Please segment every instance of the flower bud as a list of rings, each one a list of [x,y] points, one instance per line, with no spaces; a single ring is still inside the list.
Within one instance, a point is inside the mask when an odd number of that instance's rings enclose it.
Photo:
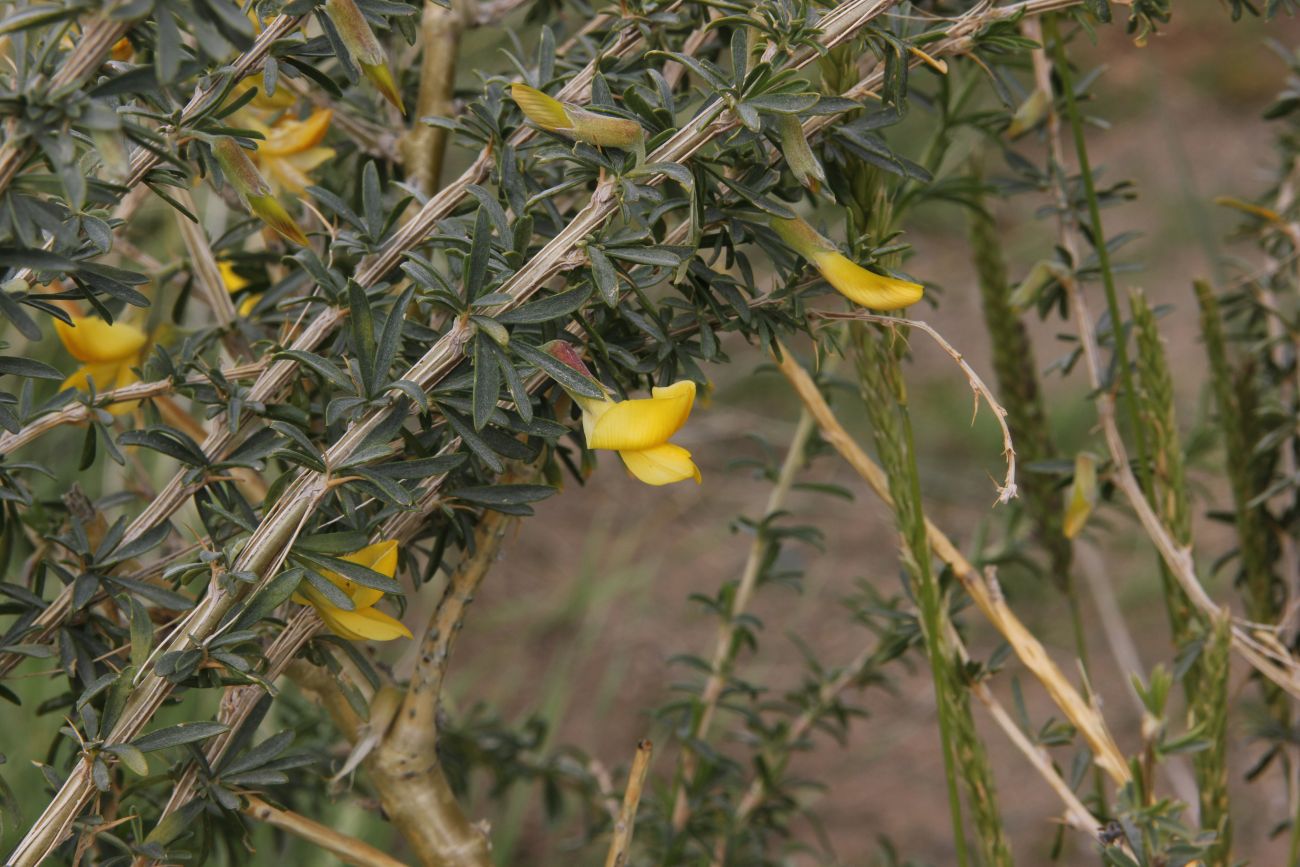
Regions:
[[[795,115],[783,114],[778,117],[777,123],[781,142],[781,150],[788,165],[800,183],[816,194],[820,188],[821,184],[826,182],[826,176],[822,166],[813,153],[804,134],[802,125]]]
[[[542,129],[599,147],[635,148],[644,141],[644,130],[636,121],[602,115],[559,101],[537,89],[521,83],[513,83],[511,90],[511,97],[530,121]]]
[[[1041,89],[1036,88],[1030,95],[1016,110],[1006,131],[1009,138],[1015,139],[1034,129],[1047,115],[1050,108],[1050,100],[1047,94]]]
[[[270,227],[286,238],[302,246],[309,245],[308,239],[282,205],[271,193],[270,188],[242,147],[232,137],[220,137],[213,142],[212,150],[228,182],[242,197],[250,209]]]
[[[1067,502],[1063,524],[1063,532],[1066,538],[1073,539],[1082,531],[1098,499],[1097,458],[1088,452],[1081,452],[1076,457],[1073,481]]]
[[[364,16],[353,0],[327,0],[325,10],[351,57],[365,75],[383,96],[401,112],[405,114],[403,100],[387,62],[386,53]]]

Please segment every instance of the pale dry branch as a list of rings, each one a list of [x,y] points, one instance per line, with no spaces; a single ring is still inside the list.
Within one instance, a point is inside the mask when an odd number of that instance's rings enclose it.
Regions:
[[[1016,472],[1016,456],[1010,430],[1006,421],[1007,411],[998,401],[989,388],[960,353],[938,332],[925,322],[892,316],[879,315],[859,310],[851,312],[818,311],[814,315],[818,318],[832,320],[853,320],[877,323],[896,330],[901,327],[913,327],[929,335],[957,364],[966,378],[974,394],[975,401],[972,422],[977,414],[981,397],[991,409],[1001,430],[1004,457],[1007,467],[1003,483],[997,486],[999,492],[998,503],[1007,503],[1017,495]]]
[[[1046,652],[1041,643],[1019,620],[1006,603],[994,580],[978,571],[932,521],[926,518],[926,527],[931,548],[939,559],[946,563],[981,612],[1006,640],[1021,661],[1042,684],[1056,705],[1078,730],[1092,751],[1096,762],[1119,786],[1131,780],[1128,766],[1100,712],[1077,691]],[[887,478],[882,470],[845,430],[807,372],[787,349],[783,349],[779,367],[801,400],[817,421],[823,436],[885,503],[892,504]]]
[[[614,832],[605,862],[605,867],[625,867],[629,863],[631,843],[639,804],[651,761],[653,750],[652,741],[643,738],[638,743],[621,807],[614,828]]]
[[[246,805],[243,809],[244,814],[254,819],[275,827],[313,844],[335,855],[345,863],[359,867],[406,867],[403,863],[368,844],[293,812],[280,809],[253,795],[245,795]]]

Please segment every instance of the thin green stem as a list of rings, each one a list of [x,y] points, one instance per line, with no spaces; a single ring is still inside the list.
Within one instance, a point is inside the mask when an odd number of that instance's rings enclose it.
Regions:
[[[1093,246],[1096,252],[1105,293],[1123,400],[1139,460],[1138,473],[1147,496],[1151,497],[1151,481],[1148,448],[1133,384],[1125,332],[1108,248],[1101,217],[1099,200],[1088,154],[1082,117],[1074,90],[1074,80],[1055,14],[1044,15],[1043,28],[1046,41],[1050,43],[1056,72],[1060,80],[1088,210]]]
[[[921,580],[917,582],[922,596],[921,605],[927,651],[934,680],[940,695],[937,703],[940,734],[945,765],[947,789],[958,863],[962,867],[966,867],[969,859],[963,825],[954,744],[957,736],[952,704],[944,698],[942,684],[951,680],[954,661],[948,657],[943,639],[943,601],[930,563],[928,538],[922,504],[919,475],[915,461],[916,451],[912,426],[905,416],[902,428],[907,459],[908,482],[911,489],[909,526],[919,529],[908,542],[913,552],[923,552],[916,560]],[[899,404],[905,414],[907,405]]]

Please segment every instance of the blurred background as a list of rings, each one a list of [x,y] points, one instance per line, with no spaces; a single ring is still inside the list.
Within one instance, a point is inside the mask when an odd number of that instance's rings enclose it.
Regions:
[[[760,516],[771,485],[740,461],[784,453],[799,411],[779,374],[752,370],[763,361],[752,347],[733,341],[725,345],[735,364],[706,370],[714,384],[677,440],[694,453],[705,481],[654,489],[631,480],[608,452],[583,487],[572,482],[523,521],[472,607],[451,667],[449,694],[453,715],[484,703],[514,726],[536,718],[547,725],[538,753],[570,743],[609,769],[627,764],[640,737],[651,737],[660,748],[652,773],[660,785],[671,776],[676,744],[651,711],[675,697],[674,686],[698,676],[670,656],[711,653],[717,622],[688,597],[739,577],[751,541],[735,519]],[[1112,125],[1095,127],[1089,146],[1104,181],[1132,180],[1139,198],[1105,214],[1107,233],[1141,232],[1120,258],[1141,268],[1122,275],[1121,288],[1138,285],[1171,310],[1162,322],[1180,392],[1181,423],[1192,441],[1207,413],[1198,387],[1205,379],[1190,280],[1216,276],[1217,258],[1254,253],[1227,241],[1238,215],[1211,203],[1220,194],[1250,199],[1265,190],[1275,167],[1262,111],[1284,84],[1286,67],[1264,44],[1300,45],[1300,27],[1293,19],[1232,21],[1220,3],[1177,4],[1173,22],[1139,49],[1118,24],[1100,29],[1095,46],[1077,45],[1075,56],[1085,68],[1105,65],[1093,107]],[[891,683],[850,696],[868,715],[854,722],[842,745],[823,737],[816,751],[795,758],[794,772],[823,786],[807,793],[806,807],[819,821],[794,825],[793,837],[812,847],[789,864],[873,865],[883,839],[920,864],[950,865],[952,854],[932,690],[927,672],[894,665]],[[764,625],[760,651],[742,658],[739,671],[778,690],[797,685],[804,670],[800,641],[828,664],[848,663],[872,639],[842,605],[864,580],[891,596],[901,589],[892,517],[834,456],[822,458],[802,480],[839,484],[854,493],[853,502],[796,490],[786,503],[795,521],[821,527],[824,547],[787,546],[784,556],[806,573],[802,592],[764,586],[751,609]],[[961,547],[1001,534],[1006,517],[993,505],[1001,472],[999,435],[986,410],[971,424],[971,394],[963,377],[938,348],[917,334],[908,373],[928,513]],[[992,382],[963,217],[955,207],[930,207],[913,215],[904,237],[917,248],[907,270],[937,287],[938,308],[912,311],[945,335]],[[1109,577],[1145,666],[1173,658],[1154,553],[1103,509],[1085,531],[1099,570]],[[539,786],[515,786],[499,804],[488,801],[486,781],[476,781],[469,813],[490,820],[500,864],[588,863],[570,848],[581,839],[571,821],[547,822]],[[1258,756],[1247,725],[1256,693],[1236,670],[1232,686],[1245,712],[1232,717],[1237,855],[1260,865],[1283,863],[1284,842],[1269,833],[1289,817],[1277,775],[1246,787],[1241,777]],[[1018,864],[1048,864],[1059,810],[1053,795],[978,708]],[[30,731],[27,712],[0,703],[0,741],[10,763],[4,770],[24,807],[44,802],[44,784],[37,769],[61,710]],[[1010,568],[1000,576],[1020,618],[1064,661],[1073,656],[1065,603],[1055,590]],[[1137,749],[1140,715],[1085,593],[1096,688],[1123,750]],[[1033,213],[1044,202],[1023,195],[996,210],[1015,281],[1052,249],[1054,226]],[[1047,386],[1057,444],[1066,455],[1096,443],[1082,370]],[[1234,544],[1230,535],[1202,516],[1226,500],[1216,466],[1195,463],[1202,561],[1210,563]],[[273,842],[259,829],[249,863],[331,864],[333,859],[299,844]],[[475,67],[501,67],[500,33],[471,32],[461,64],[464,87],[475,87]],[[325,822],[384,847],[391,843],[363,808],[343,797]],[[1059,323],[1031,316],[1041,370],[1069,351]],[[998,641],[976,615],[964,617],[973,653],[987,657]],[[266,729],[302,724],[306,716],[291,687]],[[836,406],[865,445],[870,440],[856,398],[844,390]],[[1024,703],[1036,725],[1053,710],[1031,679],[1024,681]],[[26,704],[39,704],[49,685],[29,676],[14,681]],[[1096,858],[1068,835],[1063,864],[1096,864]],[[401,676],[412,646],[395,642],[380,651]],[[421,623],[436,600],[428,593],[411,601],[407,622]],[[1009,704],[1015,663],[993,682]],[[474,155],[453,147],[446,172],[458,172]],[[1208,588],[1220,600],[1233,597],[1226,576],[1217,575]],[[49,662],[33,661],[19,675],[42,671]],[[5,828],[3,849],[15,843],[14,829]]]

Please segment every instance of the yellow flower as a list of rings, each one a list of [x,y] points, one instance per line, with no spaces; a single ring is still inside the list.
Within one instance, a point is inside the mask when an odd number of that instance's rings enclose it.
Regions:
[[[562,340],[555,340],[541,347],[543,351],[587,380],[592,392],[600,392],[599,396],[579,393],[563,382],[558,382],[582,409],[584,433],[588,448],[618,451],[631,475],[650,485],[664,485],[692,478],[699,484],[701,475],[688,450],[668,441],[688,420],[695,399],[696,385],[687,379],[665,387],[652,388],[652,398],[615,401],[592,376],[573,346]]]
[[[537,89],[521,83],[512,83],[511,96],[528,120],[545,130],[564,135],[575,140],[602,147],[634,148],[643,142],[644,131],[637,121],[603,115],[557,100]]]
[[[350,640],[367,640],[386,641],[400,637],[413,638],[412,633],[404,624],[374,607],[384,595],[382,591],[362,586],[334,572],[325,570],[321,574],[345,593],[354,604],[354,610],[344,610],[332,604],[318,591],[304,582],[299,592],[295,592],[292,599],[299,604],[310,604],[335,634]],[[360,565],[391,578],[395,575],[397,563],[397,540],[385,540],[344,556],[342,560]]]
[[[83,364],[61,384],[60,390],[73,388],[85,391],[89,390],[89,382],[93,379],[96,390],[101,391],[123,387],[139,380],[132,368],[140,365],[142,353],[148,341],[147,335],[137,327],[123,322],[109,323],[99,318],[73,315],[71,325],[55,318],[55,331],[67,352]],[[118,415],[132,411],[137,402],[123,402],[109,405],[108,411]]]
[[[695,398],[696,386],[693,381],[683,380],[666,387],[653,387],[651,398],[617,402],[609,398],[575,397],[583,412],[583,428],[589,449],[617,450],[631,474],[644,483],[659,486],[693,478],[698,484],[702,477],[688,450],[668,441],[688,420]]]
[[[308,173],[335,156],[334,149],[319,146],[328,131],[332,115],[330,109],[318,109],[305,119],[299,120],[285,115],[269,127],[257,119],[241,113],[240,122],[249,128],[261,133],[266,139],[257,143],[257,150],[251,155],[254,162],[262,172],[273,194],[285,190],[295,193],[301,193],[314,182]]]
[[[875,273],[860,266],[841,254],[832,242],[821,235],[802,219],[786,219],[774,218],[771,225],[784,242],[813,265],[827,282],[848,299],[864,307],[880,310],[892,310],[906,307],[920,300],[923,294],[923,287],[919,284]]]

